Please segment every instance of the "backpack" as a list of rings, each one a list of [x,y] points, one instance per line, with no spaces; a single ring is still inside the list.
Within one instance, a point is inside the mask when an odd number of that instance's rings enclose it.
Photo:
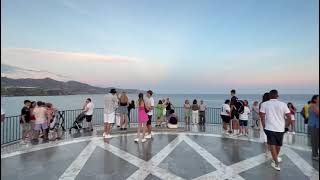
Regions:
[[[303,117],[305,125],[306,124],[308,124],[308,118],[306,118],[305,113],[305,109],[304,106],[300,112],[300,115]]]
[[[237,99],[234,105],[234,109],[238,114],[242,114],[244,111],[244,102],[241,100],[239,100]]]

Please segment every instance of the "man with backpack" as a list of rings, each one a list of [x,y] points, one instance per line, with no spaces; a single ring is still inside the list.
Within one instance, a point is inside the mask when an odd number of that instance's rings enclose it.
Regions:
[[[232,131],[233,135],[235,135],[239,133],[239,117],[240,115],[236,106],[238,99],[236,96],[236,90],[232,89],[234,90],[231,90],[231,98],[230,103],[231,113],[232,127]]]

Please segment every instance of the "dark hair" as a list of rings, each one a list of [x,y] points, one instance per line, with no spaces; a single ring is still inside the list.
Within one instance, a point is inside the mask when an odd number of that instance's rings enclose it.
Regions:
[[[225,99],[225,104],[229,104],[230,102],[230,100],[228,98],[226,101]]]
[[[117,94],[116,89],[112,88],[110,91],[111,94],[116,94],[116,92]]]
[[[158,103],[159,104],[163,104],[163,103],[160,99]]]
[[[270,100],[270,97],[268,91],[266,94],[265,92],[263,96],[262,97],[262,102],[265,102]]]
[[[43,104],[43,102],[39,101],[37,103],[38,106],[42,106]]]
[[[36,105],[36,101],[32,101],[31,104],[31,108],[34,108]]]
[[[24,104],[28,103],[32,103],[31,102],[30,100],[24,100]]]
[[[306,102],[309,104],[312,102],[310,101]]]
[[[317,103],[315,102],[316,100],[319,96],[320,95],[318,95],[314,95],[311,100],[312,103]]]
[[[143,99],[143,93],[139,93],[138,96],[139,99]]]
[[[91,98],[87,98],[88,101],[91,102]]]
[[[197,100],[195,98],[193,101],[193,104],[197,104]]]
[[[236,90],[233,89],[232,88],[231,93],[236,94]]]
[[[135,103],[133,99],[131,102],[133,105]]]
[[[146,92],[152,96],[153,94],[152,90],[149,90]]]
[[[175,113],[174,109],[172,109],[168,112],[171,114],[174,114]]]
[[[250,103],[246,100],[244,100],[245,105],[248,106],[249,104]]]
[[[274,89],[275,90],[271,90],[269,93],[269,95],[271,99],[275,99],[278,98],[278,91]]]
[[[49,103],[44,104],[47,106],[45,107],[51,108],[53,106],[51,105],[53,104]]]

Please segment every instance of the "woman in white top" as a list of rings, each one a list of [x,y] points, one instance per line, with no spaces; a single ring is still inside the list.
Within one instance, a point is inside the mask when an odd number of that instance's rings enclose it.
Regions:
[[[239,118],[240,120],[240,133],[244,135],[248,136],[249,132],[248,134],[248,128],[249,114],[251,113],[249,108],[248,105],[248,101],[246,100],[244,100],[244,110],[242,114],[241,113]]]
[[[269,151],[267,143],[267,137],[265,133],[262,125],[261,118],[260,119],[260,124],[259,122],[260,132],[260,141],[265,144],[265,150],[266,156],[268,155],[268,151]],[[260,112],[261,104],[263,103],[270,100],[269,93],[265,93],[262,98],[262,101],[259,106],[259,110]]]
[[[232,132],[230,126],[230,118],[231,114],[230,101],[228,98],[222,106],[222,109],[220,114],[223,122],[223,129],[225,134],[230,134]]]

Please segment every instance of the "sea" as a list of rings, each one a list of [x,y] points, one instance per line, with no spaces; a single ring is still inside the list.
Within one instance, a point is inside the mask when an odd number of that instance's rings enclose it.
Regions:
[[[49,102],[53,104],[58,110],[66,110],[81,109],[84,103],[86,98],[91,98],[96,108],[103,108],[103,94],[94,94],[92,95],[79,95],[57,96],[29,96],[7,97],[1,97],[1,107],[5,112],[6,116],[15,116],[20,114],[20,111],[23,106],[23,100],[40,101]],[[209,107],[220,108],[226,99],[230,99],[230,94],[154,94],[154,98],[157,103],[161,99],[165,98],[169,98],[175,107],[183,107],[184,101],[187,99],[191,101],[194,99],[200,100],[204,100],[204,103]],[[292,102],[297,108],[299,111],[305,103],[311,99],[312,95],[304,94],[282,94],[279,99],[284,102]],[[238,94],[237,97],[242,100],[248,100],[251,106],[254,101],[261,101],[261,94]],[[130,101],[139,99],[137,94],[128,94]]]

